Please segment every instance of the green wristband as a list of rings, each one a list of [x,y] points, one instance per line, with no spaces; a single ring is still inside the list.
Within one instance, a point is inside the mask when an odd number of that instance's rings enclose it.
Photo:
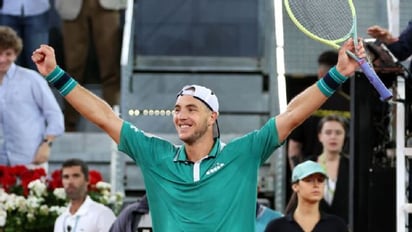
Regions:
[[[62,96],[66,96],[67,94],[71,92],[78,83],[63,70],[58,66],[56,66],[56,67],[50,74],[46,76],[46,80],[53,86],[57,89]]]
[[[327,97],[328,97],[332,96],[335,91],[339,88],[339,86],[347,80],[347,77],[344,76],[337,71],[336,66],[332,68],[331,68],[327,74],[317,82],[317,85],[321,92]]]

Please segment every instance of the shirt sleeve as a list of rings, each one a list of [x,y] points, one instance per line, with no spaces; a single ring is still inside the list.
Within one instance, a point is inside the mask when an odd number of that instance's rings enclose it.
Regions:
[[[402,61],[408,58],[412,53],[412,20],[408,22],[408,26],[404,29],[399,37],[398,41],[391,44],[387,45],[388,49],[392,52],[395,57]]]
[[[38,106],[41,111],[46,123],[45,135],[51,135],[58,136],[64,133],[64,119],[62,111],[55,97],[47,83],[40,75],[36,73],[36,74],[33,78],[35,81],[35,85],[33,89],[33,95]]]
[[[156,165],[159,161],[160,162],[165,158],[171,158],[169,157],[164,157],[175,153],[177,149],[172,143],[161,138],[151,135],[147,134],[130,123],[125,121],[122,127],[120,137],[120,141],[118,147],[118,149],[126,154],[136,162],[143,166],[147,167],[152,165]]]
[[[248,154],[255,156],[260,160],[260,165],[269,157],[271,156],[276,149],[282,144],[279,140],[276,124],[276,120],[273,117],[267,121],[265,125],[264,125],[258,130],[253,131],[245,135],[230,142],[228,145],[233,146],[241,147],[247,150]]]
[[[63,232],[63,225],[62,216],[60,215],[56,220],[54,226],[54,232]]]
[[[106,210],[106,207],[104,211],[103,209],[98,218],[97,224],[99,232],[108,232],[116,218],[114,214],[111,210],[107,208]]]

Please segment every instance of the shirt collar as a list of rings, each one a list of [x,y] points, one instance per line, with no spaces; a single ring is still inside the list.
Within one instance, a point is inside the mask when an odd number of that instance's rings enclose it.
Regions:
[[[13,75],[16,71],[17,67],[15,63],[12,63],[10,67],[6,73],[5,78],[9,78],[13,77]]]
[[[73,216],[80,216],[85,215],[88,211],[89,207],[90,207],[92,202],[93,202],[89,195],[88,195],[83,203]],[[70,203],[67,208],[65,213],[69,215],[71,215],[69,209],[70,211],[71,204],[72,203]]]
[[[188,161],[184,145],[182,145],[177,151],[175,157],[173,161],[176,162],[186,162]],[[208,155],[206,156],[215,158],[221,149],[222,145],[220,140],[219,138],[215,138],[215,142],[212,149]]]
[[[286,216],[286,218],[289,222],[293,222],[295,221],[293,217],[293,215],[294,211],[290,213],[289,212]],[[330,216],[322,211],[320,211],[320,220],[321,220],[325,219],[329,217]]]

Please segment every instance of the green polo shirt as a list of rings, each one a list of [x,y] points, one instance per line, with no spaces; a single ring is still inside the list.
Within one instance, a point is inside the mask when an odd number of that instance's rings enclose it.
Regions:
[[[194,163],[188,160],[183,146],[177,146],[167,141],[157,137],[149,136],[129,123],[124,123],[121,132],[119,150],[129,155],[141,168],[143,174],[152,218],[153,228],[155,232],[210,232],[217,231],[228,232],[232,231],[241,232],[253,232],[255,228],[258,170],[260,166],[273,152],[280,145],[274,119],[273,117],[259,130],[254,131],[231,141],[225,145],[217,139],[211,152],[202,160]]]

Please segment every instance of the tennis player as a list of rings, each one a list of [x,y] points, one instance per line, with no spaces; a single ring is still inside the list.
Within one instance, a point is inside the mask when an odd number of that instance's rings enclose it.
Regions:
[[[148,200],[151,211],[153,230],[157,232],[194,231],[200,232],[223,231],[251,232],[255,230],[255,220],[258,171],[260,166],[284,141],[291,131],[308,117],[328,99],[333,93],[359,66],[357,62],[346,55],[346,49],[355,52],[353,40],[349,39],[341,48],[337,65],[331,69],[327,75],[295,97],[289,104],[285,112],[271,118],[259,129],[234,140],[225,145],[220,141],[217,121],[219,113],[218,97],[208,88],[197,85],[188,85],[178,92],[174,109],[173,121],[179,138],[185,143],[179,147],[161,138],[150,136],[130,123],[119,118],[112,110],[107,103],[80,85],[56,64],[54,49],[44,44],[34,52],[32,58],[40,72],[80,114],[106,132],[118,145],[118,149],[132,158],[140,167],[144,177]],[[365,57],[365,51],[360,41],[356,54],[360,57]]]

